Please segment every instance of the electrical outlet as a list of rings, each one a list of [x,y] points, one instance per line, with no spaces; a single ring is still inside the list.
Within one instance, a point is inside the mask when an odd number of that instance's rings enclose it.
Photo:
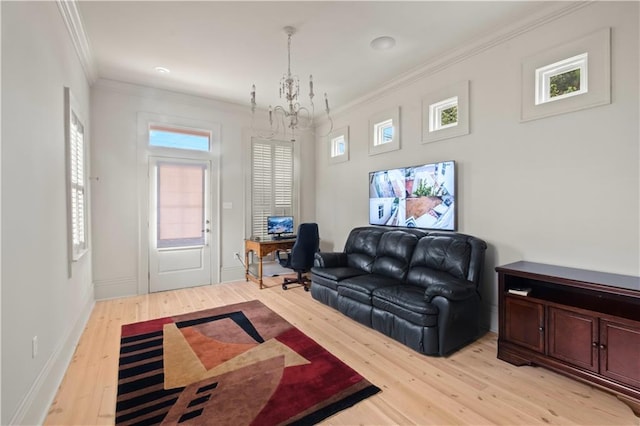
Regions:
[[[32,339],[32,358],[36,359],[38,352],[38,336],[34,336]]]

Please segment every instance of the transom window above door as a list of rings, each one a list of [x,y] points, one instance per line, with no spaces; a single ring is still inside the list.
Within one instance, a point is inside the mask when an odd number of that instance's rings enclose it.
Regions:
[[[179,149],[201,151],[208,152],[211,148],[210,144],[211,136],[211,132],[203,130],[170,126],[165,125],[151,124],[149,127],[149,146],[158,147]]]

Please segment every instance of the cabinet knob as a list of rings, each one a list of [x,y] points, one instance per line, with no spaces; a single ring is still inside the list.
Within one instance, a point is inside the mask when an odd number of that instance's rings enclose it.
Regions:
[[[598,343],[597,342],[593,342],[592,345],[592,347],[598,347]]]
[[[606,345],[602,344],[600,344],[599,347],[599,349],[603,350],[606,349]]]
[[[542,332],[540,333],[544,332],[544,327],[542,326],[539,327],[539,332]]]

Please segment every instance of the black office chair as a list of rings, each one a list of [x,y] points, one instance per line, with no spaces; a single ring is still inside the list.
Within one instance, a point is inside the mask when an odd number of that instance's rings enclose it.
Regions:
[[[282,286],[283,290],[287,290],[288,284],[297,283],[304,286],[305,291],[309,291],[309,287],[310,279],[304,275],[313,265],[315,253],[319,251],[319,233],[317,223],[301,223],[298,228],[296,241],[286,259],[282,259],[278,252],[278,259],[281,265],[286,268],[293,269],[297,274],[297,278],[285,278]]]

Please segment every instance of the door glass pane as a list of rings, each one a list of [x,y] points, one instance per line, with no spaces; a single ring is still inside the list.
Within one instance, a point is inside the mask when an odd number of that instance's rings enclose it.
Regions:
[[[205,166],[196,164],[166,163],[158,162],[157,172],[157,248],[196,246],[205,244],[204,221],[204,198]]]

